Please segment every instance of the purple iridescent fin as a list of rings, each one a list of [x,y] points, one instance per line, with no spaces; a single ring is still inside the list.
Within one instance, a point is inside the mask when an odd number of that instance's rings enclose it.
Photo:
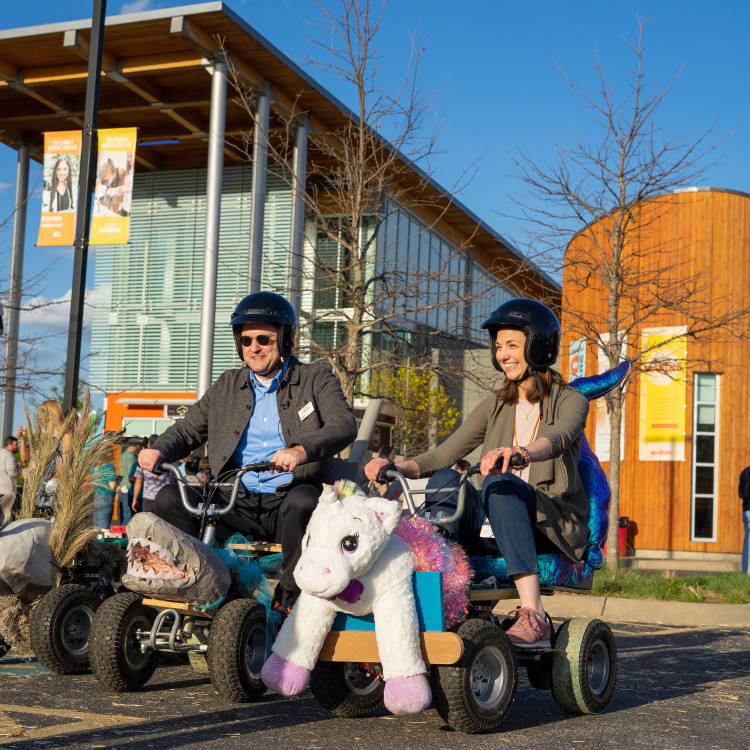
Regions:
[[[575,586],[603,565],[603,549],[607,536],[611,490],[606,476],[584,433],[582,437],[578,471],[589,502],[588,533],[582,562],[574,562],[562,554],[542,554],[537,557],[541,586]],[[583,393],[590,401],[605,395],[623,382],[629,371],[631,363],[626,360],[610,371],[597,375],[579,378],[570,383],[571,387]],[[475,572],[474,580],[478,582],[493,576],[501,584],[513,584],[507,573],[504,558],[472,557],[470,563]]]

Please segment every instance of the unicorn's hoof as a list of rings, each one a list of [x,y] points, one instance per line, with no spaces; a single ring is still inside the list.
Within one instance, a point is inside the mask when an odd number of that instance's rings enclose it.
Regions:
[[[399,715],[415,714],[427,709],[430,705],[432,697],[428,681],[424,673],[408,677],[393,678],[385,682],[384,697],[384,705],[392,714]]]
[[[310,678],[310,670],[298,666],[272,653],[263,666],[260,677],[268,688],[278,693],[289,696],[301,694],[308,686]]]

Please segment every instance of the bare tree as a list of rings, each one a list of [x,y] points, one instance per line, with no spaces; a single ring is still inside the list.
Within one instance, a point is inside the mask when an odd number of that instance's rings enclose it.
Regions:
[[[644,345],[640,336],[645,325],[678,320],[690,339],[705,341],[728,335],[740,335],[750,309],[744,301],[724,300],[720,306],[706,292],[715,280],[710,269],[691,267],[690,247],[663,244],[659,239],[659,226],[674,205],[676,189],[696,184],[713,162],[708,158],[717,146],[713,126],[702,132],[669,136],[657,122],[658,111],[677,79],[676,75],[662,91],[648,83],[645,66],[644,30],[647,20],[638,18],[638,43],[625,42],[635,55],[635,67],[622,100],[617,100],[596,51],[596,85],[590,88],[579,87],[563,73],[566,82],[582,102],[600,134],[591,144],[574,137],[573,146],[555,145],[556,157],[552,164],[537,161],[525,153],[513,159],[528,190],[528,197],[518,201],[537,251],[555,259],[563,274],[563,318],[573,337],[585,337],[605,353],[611,368],[626,357],[634,363],[625,385],[608,396],[610,443],[609,479],[612,491],[608,538],[607,565],[618,566],[619,491],[622,412],[628,385],[652,357],[655,346]],[[602,304],[580,304],[583,291],[589,300],[594,292]]]
[[[441,373],[455,370],[456,357],[436,357],[433,352],[468,343],[471,325],[470,304],[489,291],[496,283],[471,286],[467,279],[466,251],[471,244],[472,232],[449,245],[434,234],[451,206],[450,194],[443,194],[429,177],[439,134],[439,122],[434,120],[435,92],[425,93],[420,87],[420,58],[424,48],[415,34],[411,39],[411,61],[393,90],[380,67],[382,59],[377,46],[383,10],[375,11],[368,0],[343,0],[318,4],[323,17],[320,39],[315,43],[328,61],[309,60],[314,66],[348,84],[357,102],[353,112],[329,130],[311,129],[305,200],[308,225],[317,236],[307,238],[314,254],[302,265],[302,273],[312,291],[312,314],[304,343],[312,360],[326,361],[339,378],[347,400],[372,393],[369,376],[373,370],[407,362]],[[268,138],[272,167],[294,186],[290,133],[299,110]],[[506,285],[528,270],[522,260],[513,257],[505,262],[503,273]],[[255,118],[251,93],[236,74],[232,80],[249,115]],[[242,147],[249,156],[253,137],[249,132]],[[437,260],[427,265],[426,254],[431,252]]]

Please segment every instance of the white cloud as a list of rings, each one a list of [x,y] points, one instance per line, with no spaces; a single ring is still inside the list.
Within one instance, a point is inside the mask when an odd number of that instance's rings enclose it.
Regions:
[[[131,2],[127,2],[122,5],[120,10],[121,14],[136,13],[152,9],[154,6],[153,0],[132,0]]]
[[[11,187],[11,183],[1,182],[0,183],[0,194],[4,193]]]
[[[52,299],[36,296],[25,303],[20,315],[21,338],[27,337],[30,330],[37,331],[43,330],[52,333],[68,332],[69,327],[71,292],[70,288],[62,297]],[[83,327],[88,328],[91,323],[93,296],[93,291],[88,289],[85,291]]]

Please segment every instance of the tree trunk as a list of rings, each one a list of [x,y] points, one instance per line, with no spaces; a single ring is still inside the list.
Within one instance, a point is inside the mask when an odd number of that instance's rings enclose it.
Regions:
[[[622,411],[624,396],[621,390],[617,387],[612,393],[608,401],[611,411],[609,415],[610,433],[610,449],[608,478],[611,492],[606,562],[610,569],[617,569],[619,565],[619,503],[621,435]]]

